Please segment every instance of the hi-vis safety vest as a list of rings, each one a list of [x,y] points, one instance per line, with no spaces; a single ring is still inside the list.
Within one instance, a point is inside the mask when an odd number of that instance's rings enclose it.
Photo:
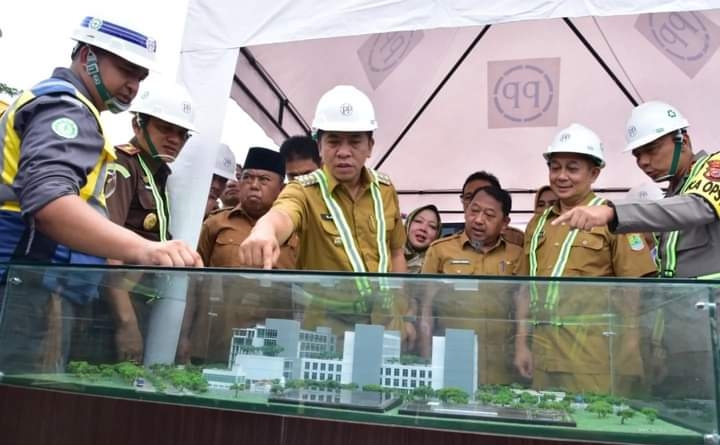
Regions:
[[[0,117],[0,166],[1,170],[0,183],[0,244],[0,263],[31,256],[34,260],[66,264],[105,265],[105,259],[75,251],[63,245],[48,243],[44,236],[35,236],[34,227],[26,222],[21,215],[22,208],[12,187],[18,172],[22,141],[14,127],[16,115],[21,108],[40,96],[47,95],[70,95],[81,101],[91,112],[97,121],[100,133],[104,135],[99,112],[91,102],[85,97],[69,82],[59,79],[51,78],[40,83],[33,88],[24,92]],[[103,275],[97,272],[53,270],[48,269],[42,276],[42,286],[75,303],[83,304],[98,296],[98,287]],[[116,159],[114,147],[105,140],[96,162],[91,171],[87,174],[85,183],[78,195],[91,206],[103,214],[107,213],[104,193],[105,179],[108,163]],[[6,272],[5,268],[0,267],[0,284],[5,280]]]
[[[3,198],[0,202],[0,211],[21,212],[21,207],[16,197],[10,197],[13,184],[18,171],[18,166],[20,158],[21,140],[14,127],[16,113],[23,107],[39,96],[48,95],[70,95],[76,98],[86,105],[95,118],[102,134],[104,134],[99,112],[89,99],[84,96],[70,83],[64,80],[51,78],[41,82],[31,89],[24,91],[21,95],[2,115],[0,122],[0,141],[2,141],[2,150],[0,154],[0,165],[2,169],[0,185],[0,194]],[[116,159],[115,148],[105,139],[104,147],[93,168],[87,176],[86,182],[79,192],[79,196],[89,204],[105,213],[106,206],[104,192],[105,177],[108,163]]]

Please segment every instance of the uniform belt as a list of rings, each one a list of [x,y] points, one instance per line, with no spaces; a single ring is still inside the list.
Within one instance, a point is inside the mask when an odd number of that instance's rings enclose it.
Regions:
[[[16,195],[11,186],[4,184],[0,184],[0,204],[10,201],[16,202],[18,199]]]

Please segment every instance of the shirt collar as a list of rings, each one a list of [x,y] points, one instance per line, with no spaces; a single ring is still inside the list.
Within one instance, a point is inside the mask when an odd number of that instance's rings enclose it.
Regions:
[[[93,101],[88,89],[86,87],[79,76],[70,69],[66,68],[57,68],[53,70],[52,77],[66,81],[70,83],[84,96],[92,103]]]
[[[363,166],[361,171],[360,182],[363,187],[363,191],[372,181],[377,183],[377,179],[375,175],[371,175],[367,167]],[[327,179],[328,187],[331,194],[334,191],[336,187],[340,185],[336,178],[332,175],[329,169],[326,165],[323,165],[322,169]]]
[[[589,204],[595,197],[595,193],[591,190],[585,198],[577,205],[581,206],[585,206]],[[555,215],[556,216],[560,215],[560,201],[558,200],[552,208],[550,213]]]
[[[476,251],[473,246],[466,232],[463,230],[460,236],[461,246],[465,247],[466,245],[475,251]],[[490,253],[501,245],[505,243],[504,239],[501,234],[496,242],[491,248],[491,249],[486,252],[478,252],[481,253]]]

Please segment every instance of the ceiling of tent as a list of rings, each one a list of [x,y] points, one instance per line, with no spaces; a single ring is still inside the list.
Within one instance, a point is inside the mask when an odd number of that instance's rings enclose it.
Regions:
[[[431,201],[445,211],[459,209],[457,192],[468,173],[484,169],[496,174],[504,187],[514,191],[514,210],[521,211],[514,219],[525,220],[522,211],[531,210],[532,191],[547,181],[547,171],[541,154],[557,131],[575,121],[593,128],[604,140],[607,165],[595,185],[608,191],[623,190],[646,181],[630,155],[622,154],[625,122],[634,103],[660,98],[680,108],[692,124],[690,133],[696,148],[714,148],[715,123],[720,94],[720,58],[716,54],[720,38],[720,10],[623,16],[536,20],[475,27],[413,31],[312,40],[247,47],[240,51],[231,95],[278,144],[287,136],[307,132],[319,96],[336,84],[353,84],[368,94],[375,105],[379,127],[370,164],[389,174],[400,192],[403,211]]]

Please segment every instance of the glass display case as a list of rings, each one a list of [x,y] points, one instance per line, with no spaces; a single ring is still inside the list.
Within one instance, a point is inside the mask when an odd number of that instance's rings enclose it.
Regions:
[[[719,282],[679,280],[539,279],[433,275],[387,275],[215,269],[189,270],[8,265],[0,309],[0,384],[249,412],[351,422],[526,437],[635,444],[717,444],[718,420],[718,362],[714,304]]]

